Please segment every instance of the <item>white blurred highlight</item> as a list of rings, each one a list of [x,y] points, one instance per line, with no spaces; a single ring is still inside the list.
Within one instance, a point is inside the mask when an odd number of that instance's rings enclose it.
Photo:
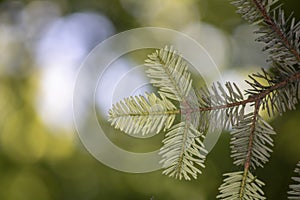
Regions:
[[[228,37],[225,35],[223,31],[212,25],[205,23],[194,23],[185,27],[181,32],[185,33],[190,36],[194,39],[206,49],[217,65],[219,69],[222,69],[226,67],[228,61],[229,49],[230,49]]]
[[[27,44],[29,49],[33,49],[32,52],[36,64],[39,68],[41,76],[40,85],[36,101],[37,110],[44,122],[51,128],[73,129],[72,102],[72,94],[77,71],[82,61],[92,48],[114,33],[114,28],[110,21],[105,17],[95,13],[90,12],[80,13],[75,13],[61,18],[59,8],[54,2],[46,1],[34,1],[26,6],[22,14],[24,26],[26,26],[25,36],[28,40]]]

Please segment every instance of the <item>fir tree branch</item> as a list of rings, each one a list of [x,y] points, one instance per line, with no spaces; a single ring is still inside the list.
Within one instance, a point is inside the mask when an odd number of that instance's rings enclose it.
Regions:
[[[295,24],[295,18],[291,15],[286,19],[284,12],[281,7],[282,6],[277,4],[278,0],[237,0],[232,3],[238,8],[237,12],[241,14],[243,18],[251,23],[255,23],[259,25],[259,30],[255,32],[263,35],[257,38],[257,41],[265,43],[265,46],[263,50],[269,52],[270,61],[277,63],[285,63],[292,66],[299,67],[300,57],[299,47],[300,43],[299,38],[300,26],[299,22]]]
[[[159,93],[160,93],[169,98],[180,102],[184,101],[188,102],[188,98],[192,87],[192,81],[190,78],[191,75],[188,71],[188,64],[183,60],[181,56],[177,55],[177,52],[171,48],[166,47],[163,49],[161,49],[148,56],[148,59],[145,60],[145,65],[150,68],[146,71],[147,75],[150,79],[150,83],[159,89]]]
[[[271,61],[273,61],[273,66],[270,72],[266,72],[254,74],[248,77],[253,81],[246,81],[252,88],[245,91],[249,98],[244,100],[225,105],[220,105],[212,109],[218,109],[238,106],[250,103],[254,103],[254,109],[253,113],[247,116],[238,124],[234,126],[231,139],[232,155],[235,164],[244,166],[243,175],[239,174],[231,174],[233,177],[226,178],[220,188],[220,194],[217,198],[228,199],[266,199],[258,193],[252,196],[247,195],[247,187],[252,191],[260,188],[256,186],[247,186],[250,167],[254,169],[258,166],[262,167],[264,163],[268,161],[271,150],[267,145],[273,145],[271,135],[275,134],[272,128],[257,115],[261,107],[267,110],[269,115],[274,114],[276,109],[281,114],[288,109],[295,109],[295,105],[298,101],[300,97],[300,81],[299,66],[300,60],[299,47],[300,23],[295,23],[295,19],[291,16],[286,21],[284,13],[280,6],[273,8],[276,4],[276,0],[263,1],[257,0],[238,0],[233,3],[238,7],[238,12],[242,14],[244,18],[250,22],[259,24],[260,28],[256,33],[264,34],[256,40],[265,43],[264,51],[268,51]],[[290,23],[290,27],[286,27],[290,19],[292,19]],[[291,194],[299,194],[293,190]],[[299,185],[292,187],[297,190]]]
[[[152,84],[159,89],[159,93],[170,99],[178,101],[180,105],[181,122],[170,129],[163,141],[164,144],[160,151],[160,155],[162,155],[162,161],[164,170],[163,173],[176,178],[190,180],[190,176],[196,178],[197,174],[202,172],[195,166],[204,167],[205,154],[206,154],[202,141],[204,138],[203,132],[197,131],[200,120],[200,112],[191,112],[199,106],[198,100],[192,85],[191,75],[188,70],[188,63],[171,48],[166,47],[148,56],[148,58],[145,62],[149,68],[146,72]]]
[[[276,134],[273,130],[258,114],[260,107],[260,103],[261,99],[257,99],[254,103],[254,109],[253,113],[245,115],[243,119],[238,124],[233,126],[232,136],[231,140],[232,156],[234,159],[234,164],[238,165],[243,165],[244,167],[243,173],[234,174],[234,177],[225,179],[223,184],[219,188],[221,194],[217,198],[228,199],[238,199],[242,200],[247,199],[264,199],[262,190],[259,188],[264,184],[248,184],[253,182],[253,176],[250,172],[250,168],[254,169],[258,166],[262,167],[265,162],[267,162],[270,155],[271,149],[267,146],[273,146],[273,141],[270,136]],[[233,183],[232,180],[236,180]]]
[[[225,174],[224,183],[219,187],[220,193],[217,197],[225,200],[236,199],[244,200],[249,199],[257,200],[265,198],[261,188],[264,184],[252,175],[251,171],[264,165],[268,161],[273,143],[271,136],[275,134],[274,129],[260,117],[259,112],[263,108],[272,116],[277,112],[281,114],[288,109],[294,109],[300,98],[300,22],[295,23],[295,19],[291,14],[287,19],[277,0],[237,0],[232,3],[238,7],[238,11],[248,22],[258,24],[260,28],[255,32],[261,34],[256,40],[265,43],[264,51],[268,52],[269,56],[268,61],[272,61],[272,66],[269,72],[263,71],[249,76],[250,80],[245,82],[252,88],[245,90],[246,99],[235,83],[226,83],[224,88],[220,83],[212,85],[211,89],[203,88],[196,94],[188,70],[188,64],[172,49],[167,47],[148,56],[145,64],[149,67],[147,74],[152,84],[159,89],[161,100],[154,95],[147,96],[148,100],[138,97],[126,99],[113,107],[110,111],[110,120],[115,127],[125,131],[136,133],[141,131],[146,134],[154,130],[158,132],[163,129],[168,131],[163,141],[164,145],[160,150],[164,170],[163,173],[172,177],[189,180],[196,177],[201,171],[198,167],[204,167],[205,154],[206,154],[202,140],[211,121],[220,121],[223,128],[232,125],[231,154],[235,165],[244,167],[242,171]],[[296,199],[299,195],[299,185],[291,185],[290,199]],[[248,103],[253,107],[253,112],[245,115],[243,110]],[[181,114],[181,120],[178,124],[172,125],[176,114]],[[180,109],[176,108],[168,99],[180,102]],[[154,104],[162,105],[158,109],[151,110]],[[300,178],[294,178],[298,183]]]
[[[271,126],[264,121],[258,114],[259,105],[256,101],[255,106],[253,113],[246,115],[244,119],[237,125],[233,127],[231,143],[232,152],[232,156],[234,159],[234,164],[239,165],[243,165],[246,172],[250,168],[254,169],[259,166],[262,167],[268,160],[271,151],[270,147],[273,146],[273,141],[271,137],[275,133]]]
[[[224,174],[225,177],[224,182],[220,187],[219,189],[220,193],[217,197],[218,199],[227,200],[250,200],[248,199],[256,200],[260,200],[267,199],[264,197],[264,193],[261,189],[261,188],[265,184],[254,176],[252,174],[249,170],[245,170],[243,171],[233,172]]]
[[[292,41],[289,41],[289,40],[286,35],[280,27],[279,27],[281,24],[273,18],[271,16],[269,13],[270,13],[260,0],[252,0],[255,5],[262,15],[264,19],[264,25],[268,25],[276,34],[278,37],[282,42],[288,51],[289,51],[294,55],[298,62],[300,62],[300,55],[297,49],[299,49],[292,45]],[[282,12],[279,6],[279,11],[277,12],[281,13]],[[284,16],[284,12],[280,15]],[[272,4],[269,6],[270,7]]]
[[[254,139],[256,131],[256,126],[259,108],[259,101],[256,101],[254,106],[254,110],[252,120],[250,132],[249,136],[249,140],[247,152],[245,159],[244,168],[245,174],[248,171],[251,164],[251,160],[253,152],[253,147]]]
[[[297,199],[299,200],[300,198],[300,162],[298,162],[297,167],[294,171],[297,175],[296,177],[292,177],[292,179],[294,182],[295,183],[289,186],[289,187],[291,190],[287,193],[289,194],[288,199]]]
[[[247,81],[254,89],[254,90],[249,89],[247,90],[246,91],[249,96],[244,100],[238,100],[234,102],[231,102],[218,105],[206,106],[199,107],[198,109],[193,111],[194,112],[202,112],[214,110],[228,109],[229,108],[241,106],[245,106],[246,104],[264,101],[265,104],[270,102],[266,101],[263,100],[273,93],[279,90],[285,90],[288,86],[292,84],[296,84],[298,89],[300,89],[299,85],[300,77],[300,71],[292,75],[287,77],[279,82],[275,83],[272,83],[272,85],[268,85],[266,86],[262,85],[258,88],[256,84],[257,82],[253,84],[251,82]],[[300,99],[300,96],[298,96],[298,99]],[[264,106],[267,107],[267,105]]]
[[[211,122],[214,122],[215,128],[219,128],[227,127],[236,123],[243,118],[245,105],[240,104],[244,99],[242,93],[236,84],[234,83],[227,82],[224,88],[218,81],[215,85],[214,83],[211,88],[204,87],[199,90],[197,95],[200,107],[192,111],[195,112],[200,112],[202,116],[208,116],[208,120],[201,119],[201,121],[205,121],[201,123],[200,129],[203,130],[211,124]]]
[[[164,144],[159,153],[163,157],[162,161],[164,170],[163,173],[171,177],[182,179],[191,180],[190,176],[196,179],[198,173],[202,173],[199,167],[204,168],[205,154],[207,153],[202,142],[200,138],[204,138],[203,132],[201,133],[191,124],[189,118],[173,126],[166,135],[165,139],[163,141]]]
[[[232,146],[233,155],[236,164],[244,164],[244,171],[226,174],[224,175],[229,177],[224,179],[224,183],[219,188],[221,194],[216,197],[224,200],[235,199],[243,200],[246,199],[252,199],[257,200],[266,199],[263,192],[260,187],[261,187],[265,184],[260,181],[255,177],[254,177],[250,171],[250,165],[255,169],[255,165],[261,165],[257,160],[259,159],[266,160],[265,156],[267,156],[265,151],[266,147],[257,148],[262,144],[261,141],[266,141],[271,142],[269,137],[260,136],[263,138],[260,142],[257,134],[257,129],[259,105],[258,100],[254,106],[254,110],[253,114],[245,118],[245,122],[246,121],[250,120],[250,128],[241,123],[239,129],[233,131]],[[244,149],[244,142],[249,143],[245,151]],[[251,130],[248,135],[247,130]],[[241,127],[245,127],[241,130],[240,129]],[[255,153],[259,155],[254,156]]]
[[[115,104],[113,106],[109,111],[109,117],[108,121],[117,129],[119,129],[129,134],[134,134],[141,133],[144,135],[153,132],[159,133],[162,129],[166,130],[170,128],[175,120],[176,114],[179,114],[180,112],[167,98],[161,95],[161,99],[154,94],[150,94],[146,93],[146,97],[142,96],[138,96],[126,98],[122,101]]]

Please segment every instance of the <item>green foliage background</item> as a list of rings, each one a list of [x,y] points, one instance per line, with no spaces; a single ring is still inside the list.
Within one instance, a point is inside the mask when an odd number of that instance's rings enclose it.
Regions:
[[[13,51],[2,50],[1,54],[12,56],[16,66],[11,74],[0,70],[0,200],[48,200],[53,199],[72,200],[76,199],[81,200],[109,200],[122,199],[135,200],[150,199],[154,200],[215,199],[218,192],[217,190],[222,181],[222,173],[232,171],[229,144],[229,134],[223,133],[213,151],[209,154],[203,174],[197,179],[189,182],[171,179],[161,174],[161,171],[144,174],[129,174],[110,169],[93,158],[80,143],[75,131],[53,129],[46,126],[37,113],[35,105],[35,98],[39,82],[39,72],[34,68],[32,59],[23,44],[19,44]],[[260,178],[267,184],[265,188],[266,196],[270,199],[286,199],[286,192],[297,161],[300,160],[300,131],[299,127],[300,111],[300,105],[297,111],[287,112],[284,116],[275,118],[271,123],[278,134],[275,137],[275,146],[269,163],[257,172]],[[63,15],[83,11],[92,11],[104,14],[111,20],[118,32],[147,25],[157,26],[161,25],[165,27],[179,29],[185,22],[180,13],[166,13],[159,19],[142,24],[138,14],[134,16],[127,12],[118,0],[66,0],[55,2],[63,11]],[[200,15],[193,21],[200,21],[212,24],[222,30],[228,35],[232,35],[235,28],[244,21],[235,13],[235,8],[226,0],[184,0],[179,5],[187,4],[194,9],[199,10]],[[286,0],[284,8],[289,12],[294,11],[298,21],[300,18],[299,0]],[[5,11],[5,6],[10,2],[0,1],[0,17]],[[123,139],[131,145],[138,144],[140,140],[128,138]],[[233,64],[229,57],[227,69],[233,66],[238,70],[241,70]],[[118,136],[110,136],[117,144]],[[258,68],[248,69],[243,68],[248,72],[254,71]],[[26,5],[32,1],[25,1],[21,4]],[[249,44],[255,43],[249,37]],[[0,66],[0,69],[6,68],[11,66]],[[241,73],[241,78],[245,77],[245,74]],[[107,128],[114,132],[114,128]],[[168,19],[164,25],[164,19]]]

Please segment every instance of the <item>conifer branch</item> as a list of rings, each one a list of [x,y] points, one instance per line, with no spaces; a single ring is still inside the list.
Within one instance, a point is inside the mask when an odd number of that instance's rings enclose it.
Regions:
[[[246,93],[250,95],[250,98],[258,100],[260,98],[262,105],[262,109],[266,109],[269,115],[274,115],[277,111],[280,115],[287,110],[291,110],[296,108],[295,106],[300,98],[300,70],[295,71],[292,67],[290,68],[286,67],[285,69],[280,72],[275,73],[268,73],[263,70],[263,74],[258,73],[251,76],[249,76],[254,82],[248,82],[252,88],[247,90],[246,89]],[[259,79],[266,83],[259,83]]]
[[[264,197],[264,193],[261,189],[261,188],[265,184],[254,176],[252,174],[249,170],[243,170],[245,171],[241,171],[223,174],[227,178],[224,178],[224,182],[220,187],[219,189],[220,193],[217,197],[218,199],[227,200],[246,200],[250,199],[255,200],[260,200],[267,199]]]
[[[141,133],[146,134],[153,131],[159,132],[162,130],[167,131],[160,153],[164,169],[163,173],[172,177],[189,180],[197,177],[204,165],[206,151],[202,142],[207,131],[211,131],[211,122],[220,122],[221,127],[227,127],[232,126],[231,136],[231,155],[235,165],[243,167],[242,171],[225,174],[224,182],[219,189],[221,194],[216,197],[225,200],[234,199],[245,200],[251,199],[256,200],[265,199],[264,194],[261,188],[264,184],[251,173],[258,167],[263,167],[268,160],[272,151],[274,130],[259,114],[260,110],[266,110],[270,116],[277,113],[281,114],[287,110],[295,109],[300,97],[300,22],[295,23],[295,19],[291,14],[287,19],[277,0],[237,0],[232,3],[238,8],[238,12],[248,21],[259,25],[259,30],[255,32],[261,34],[256,40],[265,44],[264,51],[268,51],[271,68],[267,73],[264,69],[260,72],[249,75],[249,80],[245,80],[250,87],[243,95],[237,84],[228,82],[223,87],[218,81],[209,88],[204,87],[196,92],[192,85],[191,75],[188,71],[188,63],[171,48],[166,47],[149,55],[145,65],[149,67],[146,72],[152,84],[157,88],[161,98],[153,94],[146,94],[146,99],[142,97],[130,97],[116,104],[109,112],[109,121],[116,127],[128,133]],[[300,195],[299,184],[291,186],[290,199],[297,199]],[[248,114],[244,114],[247,103],[253,107],[253,111]],[[180,122],[173,125],[176,114],[181,116]],[[180,103],[180,108],[176,108],[172,101]],[[296,182],[300,182],[298,178],[293,178]]]
[[[205,154],[207,153],[201,140],[204,136],[202,132],[201,134],[193,125],[188,118],[186,120],[174,125],[166,135],[165,139],[163,141],[164,144],[159,153],[163,157],[162,161],[164,170],[163,173],[171,177],[182,179],[191,180],[190,176],[196,179],[198,173],[202,173],[199,167],[204,168]]]
[[[244,166],[244,174],[241,185],[245,185],[250,167],[254,169],[268,161],[271,150],[269,146],[273,146],[271,135],[276,134],[273,130],[258,114],[260,108],[269,110],[270,105],[273,111],[277,109],[280,113],[287,108],[293,108],[297,100],[292,100],[291,104],[286,91],[293,93],[299,90],[299,86],[300,72],[292,67],[283,69],[279,68],[274,72],[267,72],[264,70],[260,73],[249,76],[252,81],[247,83],[253,88],[245,91],[248,98],[244,99],[244,96],[236,84],[227,82],[224,87],[219,83],[214,84],[210,89],[204,87],[196,94],[192,86],[192,82],[185,61],[180,59],[176,52],[171,49],[165,48],[150,55],[146,62],[149,68],[146,72],[151,79],[152,84],[158,87],[161,95],[161,99],[157,98],[154,94],[151,95],[152,99],[147,96],[149,103],[140,97],[125,99],[125,102],[116,103],[110,111],[110,120],[115,127],[125,131],[136,133],[140,131],[144,134],[154,131],[169,130],[164,141],[164,145],[160,151],[165,174],[179,179],[184,178],[190,180],[190,176],[196,178],[201,171],[196,169],[194,164],[204,168],[205,152],[202,142],[204,135],[207,131],[211,121],[217,121],[221,123],[223,127],[233,126],[231,145],[234,164]],[[247,103],[254,105],[254,112],[244,116],[244,109]],[[181,122],[172,127],[176,114],[181,114]],[[180,109],[176,108],[167,98],[175,100],[180,103]],[[151,111],[150,107],[157,105],[160,110]],[[259,79],[262,79],[265,84],[261,84]]]
[[[265,6],[263,5],[262,1],[258,0],[253,0],[253,1],[255,5],[262,15],[264,19],[264,23],[268,25],[271,29],[277,36],[279,40],[281,40],[286,49],[292,54],[293,54],[297,61],[300,62],[300,55],[298,50],[299,46],[294,46],[298,44],[293,45],[294,41],[291,40],[295,38],[288,38],[288,35],[292,35],[286,33],[286,27],[287,22],[289,22],[292,17],[292,14],[287,21],[285,18],[284,12],[281,8],[281,5],[273,10],[273,18],[270,14],[272,11],[270,11],[266,8],[269,8],[274,5],[277,1],[274,1]],[[294,29],[296,33],[298,30],[299,32],[299,27],[300,23],[295,26],[295,20],[293,17],[291,24],[290,30],[292,33]],[[275,19],[276,13],[277,13],[278,20]]]
[[[154,131],[157,133],[164,129],[164,131],[168,131],[163,142],[164,144],[159,153],[162,157],[161,163],[163,163],[163,173],[176,178],[190,180],[190,177],[196,178],[198,173],[202,173],[199,167],[204,167],[205,156],[207,153],[202,142],[204,138],[203,131],[198,130],[201,116],[199,112],[192,112],[199,107],[198,100],[192,85],[191,75],[188,70],[188,63],[171,48],[166,47],[149,55],[145,65],[148,66],[147,75],[154,86],[158,88],[161,99],[152,94],[147,96],[147,101],[142,97],[130,97],[114,105],[109,112],[109,120],[113,126],[122,130],[127,133],[131,133],[135,134],[139,132],[143,134],[147,134]],[[173,126],[176,113],[181,115],[181,122]],[[180,102],[180,108],[176,108],[170,100],[174,100]]]
[[[250,171],[250,168],[254,169],[259,166],[262,167],[265,162],[267,162],[270,155],[269,153],[272,151],[268,146],[273,146],[273,141],[270,136],[275,134],[271,126],[266,123],[258,114],[260,105],[258,99],[254,105],[254,109],[253,113],[247,114],[241,122],[237,125],[233,127],[231,142],[232,154],[233,159],[234,157],[234,164],[244,166],[243,172],[240,172],[231,174],[231,178],[224,179],[224,183],[219,188],[221,194],[217,197],[224,199],[258,199],[256,200],[264,199],[262,190],[259,188],[264,184],[257,180],[253,181],[253,176]],[[234,182],[231,180],[235,180]]]
[[[270,72],[266,72],[263,68],[261,73],[252,74],[249,77],[251,81],[245,81],[252,87],[246,91],[247,99],[239,102],[235,102],[232,106],[253,102],[254,106],[254,110],[252,114],[246,115],[242,121],[233,128],[231,141],[232,155],[235,164],[244,166],[244,171],[242,177],[238,180],[240,174],[233,174],[233,178],[227,178],[221,186],[219,198],[226,199],[266,199],[258,194],[251,197],[247,195],[245,190],[248,180],[248,176],[250,168],[254,169],[259,166],[262,167],[264,163],[268,161],[271,150],[268,146],[273,146],[271,135],[275,134],[271,126],[266,123],[258,114],[260,107],[267,110],[269,115],[274,115],[275,111],[281,114],[288,109],[295,109],[295,104],[299,101],[300,81],[299,67],[300,59],[299,49],[300,43],[299,39],[300,31],[300,23],[295,23],[295,19],[291,16],[286,21],[281,5],[274,7],[278,0],[270,0],[266,1],[256,0],[237,0],[232,3],[238,7],[238,12],[247,20],[251,23],[255,23],[260,25],[260,29],[255,33],[263,34],[256,40],[265,43],[264,51],[268,51],[271,60],[273,65]],[[258,186],[252,186],[250,191],[255,191]],[[288,23],[291,19],[290,26],[288,28]]]
[[[207,116],[208,120],[202,119],[200,129],[203,130],[208,127],[211,122],[218,122],[219,124],[214,123],[215,128],[226,128],[237,123],[243,118],[244,114],[245,104],[243,104],[244,100],[244,96],[243,96],[241,91],[235,83],[227,82],[224,88],[218,81],[215,85],[214,83],[211,88],[204,87],[199,90],[197,94],[199,103],[199,108],[198,108],[192,112],[200,112],[201,116]]]
[[[244,119],[237,125],[233,127],[231,142],[232,154],[233,159],[234,157],[234,164],[240,166],[240,165],[244,166],[245,171],[250,168],[254,169],[259,166],[263,168],[263,164],[267,162],[270,155],[271,149],[269,148],[273,146],[273,141],[271,136],[275,134],[271,126],[266,123],[258,114],[259,106],[258,102],[257,102],[254,109],[253,113],[246,115]]]
[[[148,55],[148,59],[145,60],[145,65],[150,68],[146,71],[147,75],[150,79],[150,83],[159,89],[159,92],[168,98],[181,102],[185,101],[188,102],[188,98],[190,91],[192,87],[192,81],[190,78],[191,75],[188,71],[188,65],[177,53],[172,47],[170,48],[166,47],[157,51],[150,55]]]
[[[269,115],[273,115],[278,111],[280,115],[288,109],[290,110],[295,109],[295,106],[300,98],[300,71],[290,68],[290,71],[285,70],[285,75],[280,75],[279,79],[277,73],[266,72],[263,68],[261,73],[257,73],[249,76],[252,82],[245,80],[252,88],[246,90],[246,94],[249,97],[245,99],[238,88],[235,83],[231,84],[229,82],[225,84],[227,92],[222,88],[221,83],[217,83],[220,92],[214,84],[213,88],[210,92],[207,88],[202,88],[198,94],[198,96],[200,107],[192,112],[202,112],[200,113],[215,111],[227,111],[222,115],[229,118],[224,119],[224,127],[229,124],[234,125],[243,118],[244,112],[244,108],[247,104],[251,104],[258,102],[263,110],[268,110]],[[229,121],[227,119],[236,119],[235,123],[233,120]],[[232,85],[234,85],[235,91],[233,91]],[[284,69],[283,68],[281,73],[284,73]],[[220,116],[215,114],[212,116]]]
[[[151,54],[145,62],[149,68],[146,72],[152,84],[160,90],[158,92],[168,98],[179,102],[180,106],[181,122],[170,129],[163,141],[164,144],[160,151],[160,155],[162,155],[162,161],[164,170],[163,173],[176,178],[190,180],[190,176],[196,178],[198,173],[202,173],[195,165],[199,167],[204,167],[205,151],[202,141],[204,137],[203,133],[197,130],[200,122],[200,113],[193,112],[193,110],[199,107],[198,100],[192,85],[191,75],[188,70],[188,64],[182,57],[178,55],[176,51],[171,48],[166,47]]]
[[[295,183],[289,186],[290,190],[291,189],[288,193],[289,195],[288,199],[297,199],[299,200],[300,198],[300,162],[298,162],[297,167],[294,172],[298,175],[296,177],[292,177],[292,179]]]
[[[280,3],[278,6],[278,0],[237,0],[232,3],[238,8],[237,12],[241,14],[245,20],[259,25],[259,30],[255,32],[263,35],[257,38],[257,41],[262,42],[266,45],[263,50],[268,52],[270,58],[267,60],[277,63],[285,64],[297,67],[299,67],[300,57],[299,47],[300,43],[299,39],[300,27],[300,23],[295,23],[295,18],[291,15],[286,19],[284,12]]]
[[[142,133],[143,135],[155,132],[158,133],[163,129],[166,130],[170,128],[175,120],[176,114],[179,114],[180,111],[174,106],[172,102],[162,95],[161,94],[161,98],[157,97],[154,93],[150,94],[146,93],[146,97],[142,96],[138,96],[126,98],[122,101],[115,104],[113,106],[109,111],[109,117],[108,121],[117,129],[119,129],[129,134],[133,134]]]

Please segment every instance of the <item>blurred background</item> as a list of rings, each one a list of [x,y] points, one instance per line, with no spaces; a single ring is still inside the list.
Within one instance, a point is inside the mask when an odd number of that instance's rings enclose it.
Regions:
[[[109,0],[15,1],[0,1],[0,200],[114,200],[118,199],[127,200],[212,200],[218,193],[218,188],[222,181],[222,174],[234,170],[230,155],[229,134],[224,132],[213,151],[209,154],[203,174],[197,180],[189,181],[174,180],[162,175],[160,171],[143,174],[130,174],[117,171],[107,167],[92,157],[81,144],[74,128],[72,114],[72,95],[75,79],[80,65],[91,50],[100,42],[117,33],[134,28],[148,26],[166,27],[188,34],[205,47],[217,64],[224,80],[235,81],[244,87],[243,81],[249,73],[257,71],[261,67],[267,67],[264,54],[260,51],[262,46],[254,42],[254,26],[249,26],[236,14],[233,6],[226,0],[151,0],[147,1],[129,0]],[[257,169],[257,175],[266,183],[265,190],[268,199],[286,199],[286,193],[295,166],[300,157],[300,131],[299,127],[300,105],[298,110],[287,112],[284,116],[269,119],[276,131],[274,153],[264,169]],[[122,136],[113,129],[108,127],[111,140],[128,150],[134,149],[131,145],[145,146],[143,139]],[[284,7],[288,13],[294,10],[296,18],[300,19],[299,0],[284,0]],[[139,151],[160,148],[163,135],[147,142],[152,144]],[[128,65],[138,59],[143,61],[144,57],[136,56],[131,60],[123,58],[122,65]],[[105,121],[106,117],[103,112],[99,117]]]

